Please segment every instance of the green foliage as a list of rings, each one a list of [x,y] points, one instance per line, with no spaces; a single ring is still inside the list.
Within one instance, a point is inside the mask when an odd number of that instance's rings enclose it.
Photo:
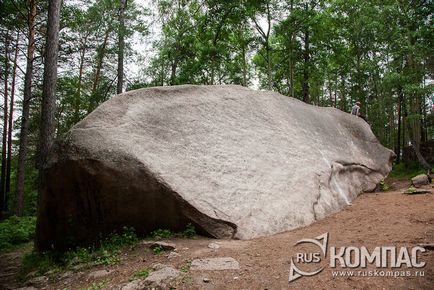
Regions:
[[[97,290],[102,289],[106,287],[108,283],[107,281],[103,281],[101,282],[94,282],[89,286],[85,288],[80,288],[80,290]]]
[[[409,187],[406,192],[410,194],[414,193],[414,191],[415,193],[417,189],[413,186],[413,185]]]
[[[20,217],[12,216],[0,222],[0,251],[5,250],[29,241],[33,239],[35,233],[36,223],[36,217],[30,216]]]
[[[195,227],[190,222],[186,227],[186,229],[182,232],[182,236],[186,238],[194,239],[196,236],[197,235]]]
[[[156,246],[152,249],[153,253],[158,255],[164,252],[164,248],[162,246],[158,245]]]
[[[408,179],[420,174],[426,173],[426,170],[421,167],[418,163],[415,163],[408,165],[402,162],[402,163],[394,165],[392,170],[389,175],[390,177],[399,178],[408,178]]]
[[[171,230],[165,229],[159,229],[155,230],[150,233],[150,237],[157,240],[160,239],[169,238],[173,236],[175,234],[170,231]]]
[[[146,269],[141,270],[136,272],[133,274],[129,276],[128,280],[131,281],[141,278],[145,278],[149,275],[150,271],[150,270],[146,268]]]
[[[138,241],[138,239],[133,228],[124,227],[123,232],[119,234],[120,233],[114,233],[107,238],[101,241],[99,247],[79,248],[74,249],[69,251],[65,253],[65,260],[70,267],[75,264],[86,263],[90,263],[98,265],[102,264],[107,265],[111,265],[116,264],[120,262],[120,249],[125,246],[134,246]]]
[[[32,277],[27,277],[28,273],[35,272],[35,276],[42,275],[51,270],[60,268],[62,264],[62,255],[57,252],[53,252],[39,253],[35,251],[30,252],[24,255],[23,260],[18,276],[19,280],[23,281],[27,278],[31,278]]]
[[[194,226],[190,223],[188,224],[187,224],[185,229],[181,232],[175,233],[171,231],[168,229],[158,229],[151,232],[148,238],[150,238],[156,240],[165,239],[163,238],[179,237],[193,239],[197,236],[196,230]]]

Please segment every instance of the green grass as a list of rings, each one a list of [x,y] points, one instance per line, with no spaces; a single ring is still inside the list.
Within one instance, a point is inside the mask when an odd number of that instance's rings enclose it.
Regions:
[[[134,247],[137,243],[138,239],[134,231],[134,229],[125,227],[122,233],[114,233],[107,238],[101,241],[99,246],[84,248],[81,247],[62,253],[52,251],[43,253],[39,253],[34,251],[24,256],[22,267],[19,274],[20,280],[25,280],[28,273],[35,272],[36,275],[42,275],[48,271],[55,269],[64,270],[73,270],[78,265],[87,265],[91,266],[98,265],[113,265],[120,262],[120,257],[121,249],[126,246]]]
[[[151,232],[147,238],[150,239],[158,240],[166,238],[179,237],[184,238],[195,239],[197,236],[196,230],[194,226],[190,223],[189,223],[184,230],[184,231],[176,233],[171,231],[167,229],[158,229]]]
[[[158,255],[164,252],[164,248],[163,247],[158,245],[159,246],[155,246],[152,250],[154,254]]]
[[[0,222],[0,251],[11,249],[24,243],[26,243],[33,239],[34,237],[36,225],[36,217],[30,216],[20,217],[12,216]]]
[[[111,265],[118,264],[121,260],[121,249],[127,246],[133,247],[138,243],[138,239],[134,229],[125,227],[121,233],[114,233],[105,239],[99,242],[99,246],[87,247],[81,247],[75,248],[63,253],[52,251],[41,253],[33,251],[25,255],[23,259],[23,263],[19,274],[19,278],[22,282],[27,279],[29,273],[33,273],[33,276],[43,275],[50,271],[57,271],[70,270],[75,271],[84,267],[88,267],[98,265]],[[195,238],[197,236],[195,228],[192,224],[188,224],[183,232],[178,233],[174,233],[166,229],[159,229],[150,233],[150,238],[159,239],[173,237]],[[35,220],[33,218],[33,228],[28,228],[25,232],[31,232],[29,239],[33,237]],[[153,249],[154,254],[159,254],[164,251],[162,247],[157,247]],[[15,228],[10,224],[8,227]]]
[[[102,289],[106,287],[108,283],[107,281],[103,281],[101,282],[93,282],[92,284],[85,288],[80,288],[80,290],[97,290]]]
[[[150,270],[146,268],[147,269],[144,269],[140,271],[135,272],[134,274],[130,275],[128,279],[130,282],[139,278],[144,278],[148,277],[148,276],[150,272]]]

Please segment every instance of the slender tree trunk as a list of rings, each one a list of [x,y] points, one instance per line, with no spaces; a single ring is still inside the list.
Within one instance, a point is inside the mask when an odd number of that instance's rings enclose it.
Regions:
[[[79,70],[79,74],[78,85],[75,99],[74,110],[74,123],[77,123],[80,119],[81,96],[82,80],[83,79],[84,65],[86,49],[87,36],[86,36],[82,45],[80,56]]]
[[[395,153],[397,157],[397,163],[400,163],[401,159],[401,128],[402,110],[402,106],[403,94],[402,89],[399,85],[398,90],[398,95],[397,114],[398,121],[397,128],[397,144]]]
[[[244,42],[243,41],[242,48],[242,70],[243,76],[242,85],[246,87],[247,85],[247,69],[246,52],[246,46]]]
[[[267,36],[266,52],[267,62],[267,70],[268,86],[268,90],[272,91],[272,67],[271,50],[269,45],[269,41]]]
[[[410,144],[415,153],[416,156],[421,166],[427,171],[427,175],[430,175],[432,170],[432,166],[426,160],[422,155],[420,152],[420,150],[415,141],[415,137],[410,127],[410,123],[408,121],[407,123],[409,134]]]
[[[123,89],[124,64],[124,59],[125,37],[125,20],[124,15],[127,3],[127,0],[120,0],[119,17],[118,43],[118,59],[117,82],[117,94],[118,94],[122,93]]]
[[[58,48],[61,0],[49,0],[48,17],[45,60],[44,67],[44,76],[42,97],[41,112],[40,138],[39,143],[39,164],[40,176],[41,176],[54,140],[55,132],[55,119],[56,97],[57,69]]]
[[[215,65],[214,56],[215,55],[211,56],[211,72],[210,81],[210,85],[214,85],[215,73]]]
[[[35,47],[35,27],[37,10],[36,9],[36,0],[30,0],[30,6],[28,20],[28,35],[27,58],[26,70],[24,84],[24,88],[23,105],[21,122],[20,139],[17,173],[16,188],[16,197],[15,212],[17,216],[21,216],[23,214],[24,204],[24,191],[25,169],[27,156],[28,138],[28,133],[30,109],[30,103],[32,96],[32,88],[33,66]]]
[[[101,75],[101,71],[104,57],[106,52],[106,49],[111,28],[109,27],[108,27],[105,33],[103,42],[97,54],[96,60],[97,62],[95,72],[95,74],[92,86],[91,94],[91,98],[87,109],[87,113],[89,113],[95,108],[96,104],[96,100],[95,100],[97,89],[98,89]]]
[[[4,70],[4,113],[3,120],[4,122],[2,138],[2,158],[1,162],[0,199],[0,217],[2,217],[2,213],[6,208],[6,194],[5,187],[7,160],[6,161],[7,151],[7,145],[8,123],[8,106],[9,98],[8,93],[9,89],[8,87],[9,53],[9,35],[8,32],[5,36],[5,56],[4,61],[5,59]]]
[[[295,97],[294,90],[294,66],[293,53],[294,35],[294,31],[292,30],[290,38],[289,51],[289,89],[289,96],[291,97]],[[290,14],[292,17],[294,1],[292,0],[290,2]]]
[[[177,58],[176,60],[175,58],[172,62],[171,66],[171,70],[170,83],[171,85],[175,85],[176,83],[176,74],[178,62]]]
[[[340,90],[340,109],[345,112],[347,111],[347,107],[346,92],[345,78],[344,74],[341,74],[341,78],[340,83],[341,81]]]
[[[13,122],[14,104],[16,85],[16,80],[17,62],[19,47],[19,30],[17,33],[15,45],[14,62],[13,61],[12,80],[11,91],[9,111],[8,132],[8,150],[7,159],[6,182],[5,189],[6,193],[6,204],[7,206],[7,201],[10,191],[11,168],[12,154],[12,140]]]
[[[303,101],[306,103],[310,103],[309,88],[309,70],[310,54],[310,50],[309,45],[310,47],[310,41],[309,37],[310,37],[309,33],[309,29],[307,26],[306,29],[304,36],[304,48],[303,57],[304,61],[303,76]]]
[[[333,92],[331,80],[329,77],[328,82],[329,98],[330,106],[333,106]]]
[[[102,65],[105,54],[108,41],[108,39],[110,32],[110,28],[108,28],[105,33],[103,42],[100,51],[98,52],[97,59],[97,65],[96,67],[94,80],[93,82],[91,95],[93,96],[96,92],[97,89],[99,85],[100,78]]]

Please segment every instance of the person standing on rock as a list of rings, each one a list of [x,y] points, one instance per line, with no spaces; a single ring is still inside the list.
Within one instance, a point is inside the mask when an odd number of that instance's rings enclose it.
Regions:
[[[352,108],[351,114],[357,116],[361,118],[369,124],[366,118],[362,115],[360,109],[361,111],[361,102],[359,101],[357,101],[355,105]]]
[[[361,103],[360,101],[357,101],[355,105],[352,108],[351,114],[356,116],[361,117],[360,109]]]

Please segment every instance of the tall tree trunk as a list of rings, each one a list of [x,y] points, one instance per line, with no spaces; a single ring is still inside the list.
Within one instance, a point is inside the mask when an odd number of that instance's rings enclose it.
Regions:
[[[294,65],[295,63],[293,59],[293,53],[294,37],[295,33],[292,29],[290,37],[289,52],[289,88],[288,88],[290,98],[291,97],[295,97],[294,90]],[[294,1],[292,0],[290,2],[290,15],[292,16],[294,8]]]
[[[89,113],[95,108],[96,104],[96,100],[95,100],[97,89],[98,89],[101,75],[101,71],[104,57],[106,52],[106,49],[111,28],[109,27],[108,27],[105,33],[103,42],[100,48],[97,53],[96,61],[97,61],[95,72],[95,74],[92,86],[91,94],[91,98],[88,106],[87,113]]]
[[[32,96],[32,88],[33,66],[35,47],[35,27],[37,10],[36,9],[36,0],[30,0],[30,6],[28,18],[28,35],[27,56],[27,60],[24,84],[24,88],[23,105],[21,122],[20,139],[17,173],[16,188],[16,197],[15,212],[17,216],[21,216],[23,214],[24,204],[24,191],[25,169],[27,156],[29,120],[30,110],[30,103]]]
[[[11,93],[10,100],[9,112],[8,131],[8,151],[7,158],[6,181],[5,189],[6,195],[6,204],[7,206],[7,201],[10,191],[11,168],[12,154],[12,140],[13,122],[14,104],[16,85],[16,80],[17,62],[19,47],[19,31],[17,31],[15,46],[14,60],[13,64],[12,77]]]
[[[119,17],[118,43],[118,58],[117,81],[117,94],[118,94],[122,93],[123,89],[124,66],[124,59],[125,37],[125,20],[124,16],[127,3],[127,0],[120,0]]]
[[[2,217],[2,213],[6,208],[6,193],[5,189],[6,171],[7,142],[8,126],[8,104],[9,100],[8,91],[9,91],[8,84],[9,57],[8,49],[9,43],[9,36],[6,32],[5,39],[5,56],[4,61],[5,59],[4,70],[4,117],[4,122],[2,138],[2,151],[0,188],[0,217]]]
[[[401,86],[398,86],[398,95],[397,114],[398,121],[397,128],[397,142],[396,149],[395,153],[397,157],[397,163],[400,163],[401,159],[401,126],[402,112],[402,108],[403,94]]]
[[[427,171],[427,175],[430,175],[432,170],[432,166],[426,160],[422,155],[420,152],[420,150],[415,141],[415,138],[411,129],[412,128],[408,128],[409,134],[410,144],[415,153],[416,156],[421,166]],[[410,123],[408,122],[407,121],[407,126],[410,127]]]
[[[46,41],[46,51],[44,67],[44,74],[42,98],[41,111],[40,137],[39,142],[39,164],[40,176],[41,176],[54,140],[55,132],[55,119],[56,97],[57,69],[58,48],[61,0],[50,0],[48,10],[47,36]]]
[[[82,45],[80,55],[79,70],[79,74],[78,85],[75,98],[74,111],[74,123],[77,123],[80,119],[81,96],[82,80],[83,79],[84,65],[86,49],[87,36],[86,36]]]
[[[304,46],[303,57],[304,61],[303,74],[303,89],[302,87],[303,93],[303,101],[306,103],[310,103],[309,90],[309,72],[310,52],[310,41],[309,37],[310,37],[309,33],[309,29],[307,26],[306,29],[304,36]]]

